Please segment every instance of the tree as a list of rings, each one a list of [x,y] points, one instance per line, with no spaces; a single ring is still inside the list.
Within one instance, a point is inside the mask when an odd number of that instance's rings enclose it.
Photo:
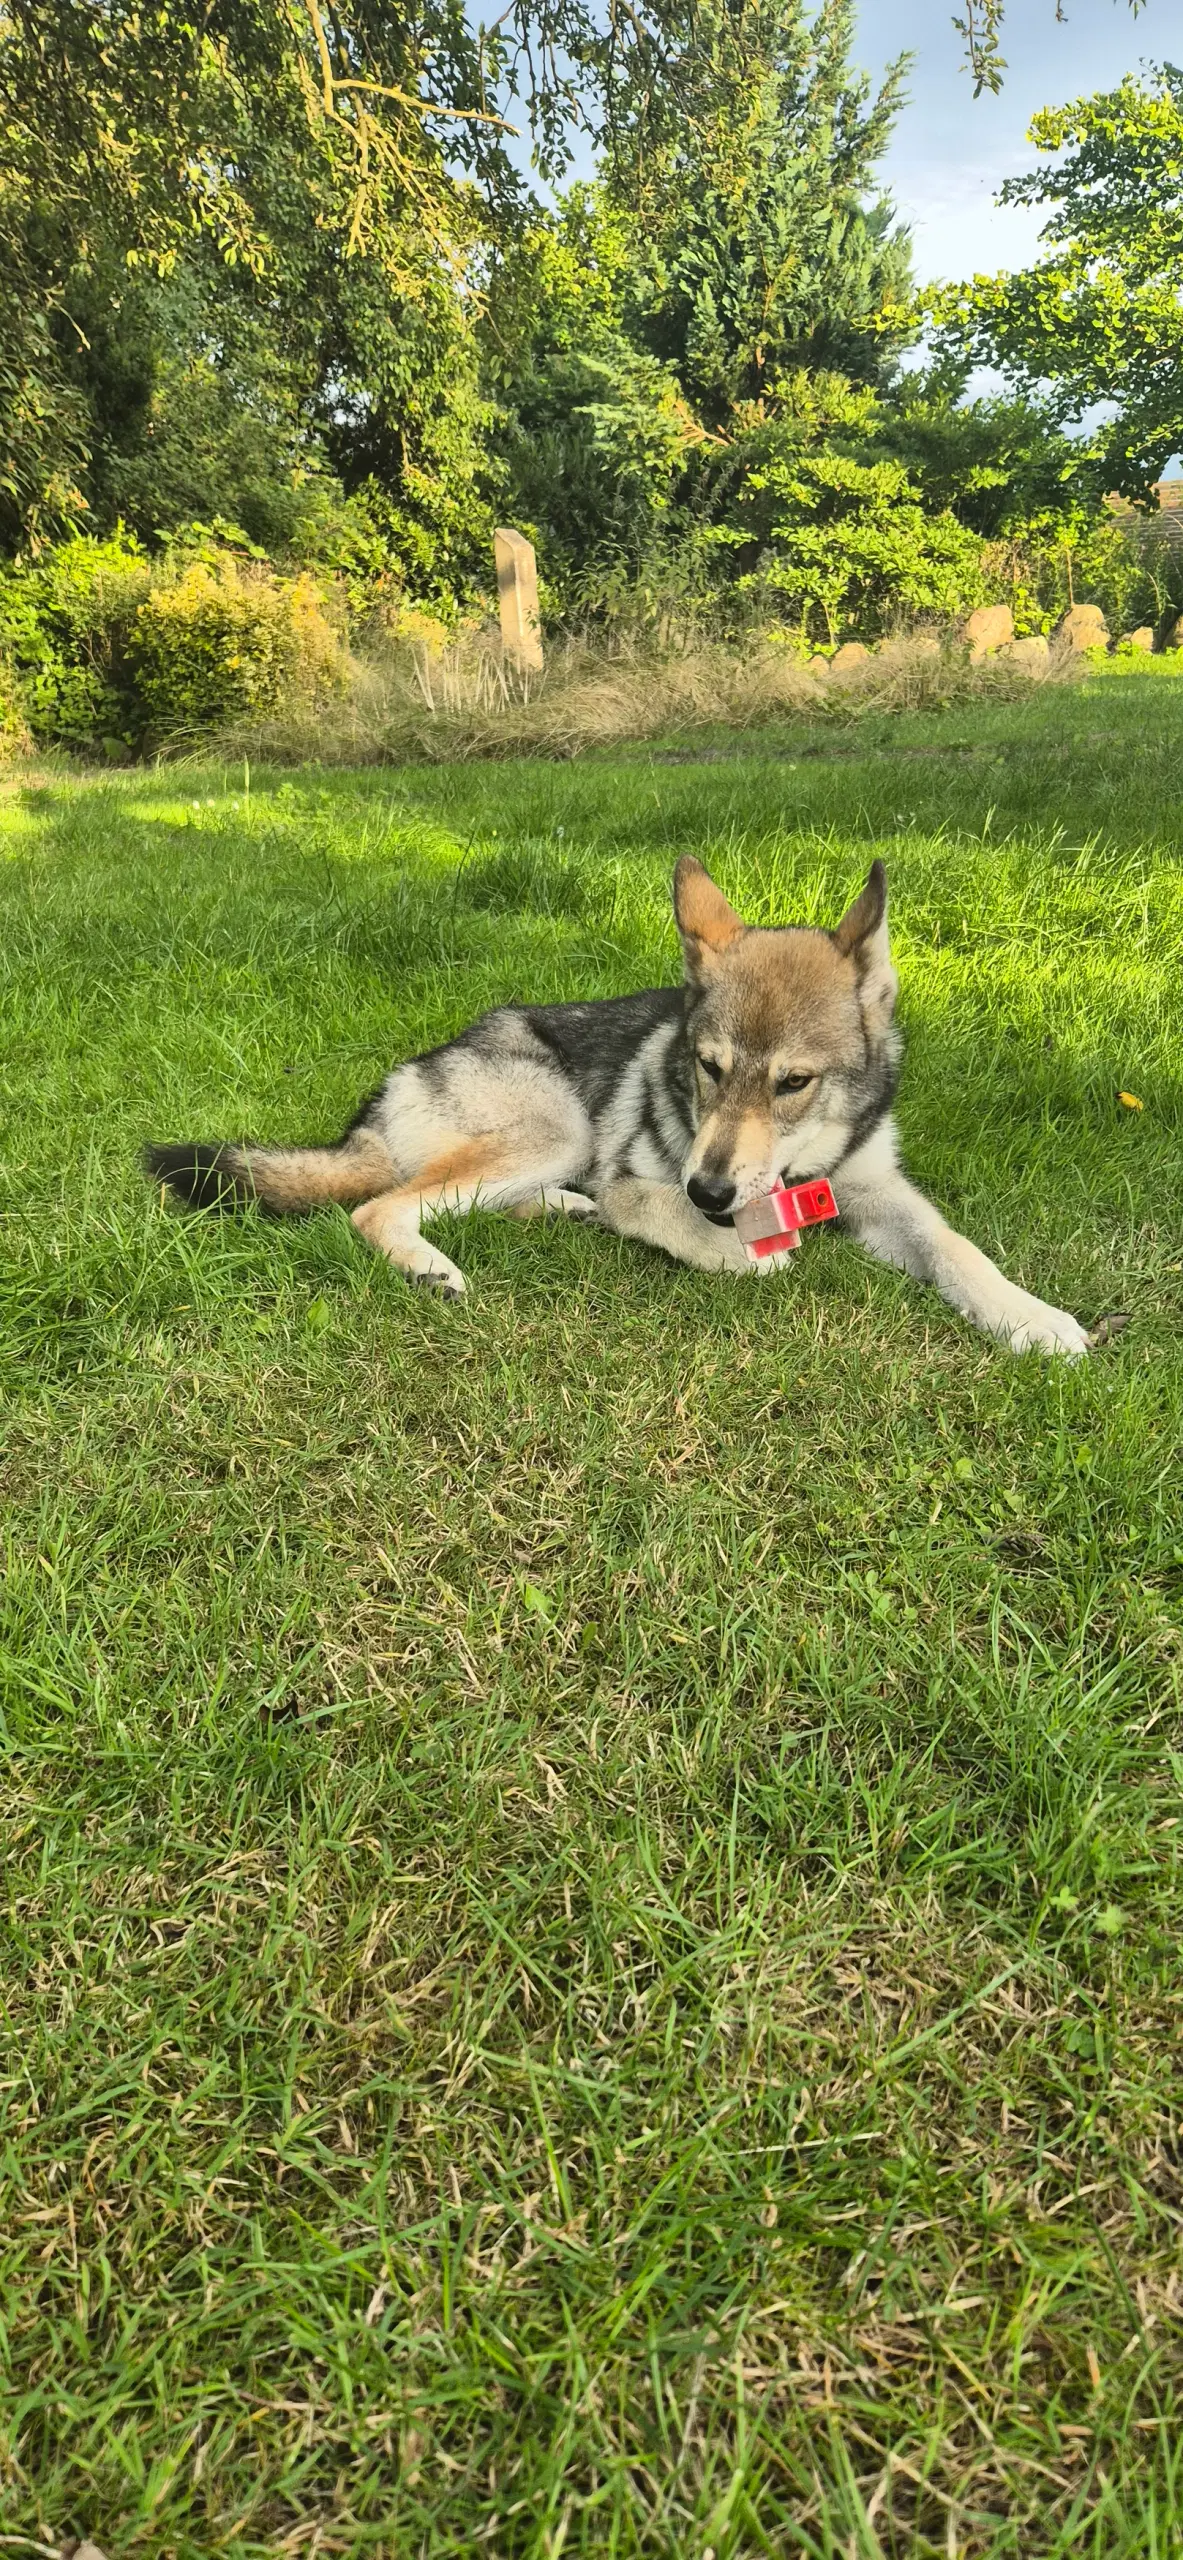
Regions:
[[[269,322],[282,367],[295,360],[311,398],[341,368],[345,399],[325,410],[368,420],[374,403],[406,402],[411,388],[433,421],[449,410],[448,383],[473,372],[463,324],[463,295],[476,245],[519,216],[523,183],[508,150],[508,112],[521,96],[544,172],[561,168],[572,114],[603,91],[611,55],[614,94],[629,96],[632,18],[604,27],[589,0],[514,0],[494,29],[480,29],[457,0],[232,0],[208,0],[200,13],[132,0],[0,0],[0,502],[0,539],[34,541],[82,510],[95,420],[85,396],[98,334],[110,356],[125,324],[132,370],[145,359],[147,299],[133,288],[212,259]],[[426,467],[422,439],[407,468]]]
[[[685,455],[704,433],[674,376],[628,330],[636,247],[634,224],[599,184],[573,187],[553,214],[543,212],[495,262],[488,280],[480,329],[483,375],[498,406],[494,440],[509,475],[514,513],[539,539],[549,595],[584,611],[606,587],[643,578],[668,540],[680,537],[674,505]]]
[[[1052,207],[1043,235],[1050,249],[1031,269],[989,277],[932,296],[930,308],[946,343],[974,362],[999,367],[1020,391],[1039,392],[1055,427],[1081,422],[1097,403],[1116,403],[1117,416],[1093,429],[1082,452],[1097,494],[1115,488],[1140,499],[1183,439],[1183,71],[1164,65],[1147,85],[1128,77],[1113,91],[1040,112],[1031,124],[1030,139],[1058,162],[1007,182],[1002,200]]]
[[[851,62],[855,0],[824,0],[813,15],[797,0],[699,0],[668,81],[677,114],[638,120],[626,138],[615,128],[610,181],[613,196],[633,218],[637,241],[630,313],[633,332],[678,378],[707,430],[724,430],[740,405],[762,399],[772,378],[803,366],[874,379],[911,330],[909,244],[876,191],[875,172],[900,104],[905,63],[894,64],[877,95]]]
[[[504,419],[498,434],[521,518],[537,528],[550,573],[580,605],[614,594],[623,578],[666,599],[733,587],[757,556],[740,496],[749,461],[766,458],[759,431],[778,415],[794,376],[820,367],[876,383],[890,374],[899,344],[911,331],[908,242],[875,192],[875,169],[897,109],[903,65],[896,66],[878,94],[852,66],[853,0],[824,0],[812,15],[801,0],[688,0],[659,93],[626,99],[613,90],[604,180],[573,192],[493,261],[483,358]]]

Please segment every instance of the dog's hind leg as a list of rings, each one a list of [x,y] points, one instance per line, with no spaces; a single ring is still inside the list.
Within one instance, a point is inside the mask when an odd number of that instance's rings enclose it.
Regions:
[[[356,1229],[411,1280],[455,1299],[464,1293],[464,1277],[448,1257],[422,1237],[422,1222],[443,1211],[464,1214],[474,1206],[519,1213],[583,1200],[565,1188],[592,1160],[592,1135],[580,1099],[547,1059],[460,1044],[434,1060],[416,1061],[395,1075],[378,1103],[375,1121],[392,1157],[394,1178],[389,1187],[354,1210]]]
[[[368,1242],[385,1255],[412,1285],[429,1287],[451,1301],[465,1295],[465,1279],[456,1264],[422,1237],[420,1222],[425,1211],[446,1205],[471,1206],[471,1200],[445,1201],[426,1202],[415,1192],[386,1192],[353,1213],[353,1223]]]
[[[414,1284],[431,1287],[450,1300],[464,1295],[464,1276],[450,1259],[421,1235],[422,1222],[445,1210],[463,1215],[475,1206],[519,1215],[579,1201],[578,1214],[594,1213],[594,1203],[562,1188],[562,1174],[579,1167],[578,1133],[535,1130],[528,1139],[494,1130],[480,1137],[457,1136],[409,1179],[363,1204],[352,1215],[357,1230]]]
[[[589,1195],[557,1186],[543,1185],[523,1200],[505,1203],[506,1213],[516,1219],[524,1220],[540,1216],[559,1215],[590,1222],[598,1217],[597,1203]]]

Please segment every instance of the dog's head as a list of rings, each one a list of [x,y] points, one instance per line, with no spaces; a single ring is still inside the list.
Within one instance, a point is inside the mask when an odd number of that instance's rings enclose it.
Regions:
[[[797,1181],[831,1172],[888,1107],[894,1087],[897,1042],[892,1023],[897,984],[888,949],[885,868],[876,860],[858,897],[835,929],[746,927],[698,861],[688,855],[677,862],[673,903],[685,954],[688,1038],[692,1049],[697,1128],[682,1176],[687,1195],[708,1215],[722,1220],[780,1180]]]

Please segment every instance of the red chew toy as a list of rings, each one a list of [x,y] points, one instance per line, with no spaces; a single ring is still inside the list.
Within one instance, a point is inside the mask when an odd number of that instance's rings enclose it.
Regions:
[[[799,1246],[801,1227],[835,1219],[839,1213],[829,1181],[822,1178],[794,1186],[775,1185],[769,1193],[747,1204],[735,1214],[734,1225],[752,1258],[758,1260]]]

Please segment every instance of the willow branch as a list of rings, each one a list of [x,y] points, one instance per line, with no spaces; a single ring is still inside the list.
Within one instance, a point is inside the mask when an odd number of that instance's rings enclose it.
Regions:
[[[319,11],[314,0],[305,0],[306,11],[312,27],[321,65],[323,101],[326,112],[332,115],[334,78],[331,61]]]
[[[443,106],[393,87],[362,79],[334,79],[334,91],[357,91],[372,96],[389,98],[424,117],[437,116],[455,120],[476,122],[515,134],[519,131],[504,119],[478,109],[459,109]]]

